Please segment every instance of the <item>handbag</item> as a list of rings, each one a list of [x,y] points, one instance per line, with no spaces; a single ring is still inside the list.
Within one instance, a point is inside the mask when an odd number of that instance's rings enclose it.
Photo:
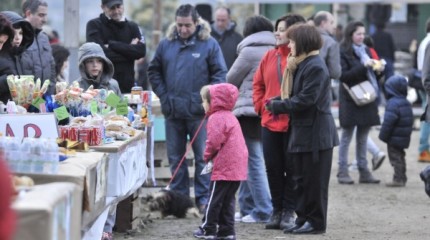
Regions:
[[[375,101],[377,95],[375,89],[369,80],[368,80],[361,82],[351,87],[344,83],[343,84],[344,87],[351,97],[357,106],[361,106],[366,105]]]

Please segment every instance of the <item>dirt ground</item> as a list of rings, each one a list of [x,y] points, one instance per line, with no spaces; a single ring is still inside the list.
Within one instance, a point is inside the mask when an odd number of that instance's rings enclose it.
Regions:
[[[408,181],[405,188],[386,188],[384,183],[391,180],[393,171],[387,157],[381,167],[373,174],[381,180],[381,184],[374,185],[364,184],[358,184],[358,172],[352,172],[352,177],[357,182],[353,185],[341,185],[337,183],[336,174],[337,170],[338,148],[335,147],[329,193],[328,220],[327,233],[320,235],[287,235],[278,230],[264,230],[264,224],[254,224],[236,223],[237,239],[249,240],[272,239],[386,239],[394,240],[399,239],[430,239],[429,227],[430,223],[430,198],[425,194],[423,182],[419,179],[419,173],[427,164],[417,162],[417,151],[419,139],[419,131],[413,131],[411,147],[407,151],[407,169]],[[140,240],[177,239],[193,239],[192,232],[202,223],[200,219],[190,217],[186,219],[167,218],[162,220],[158,218],[156,213],[147,218],[149,212],[142,212],[142,219],[145,224],[139,231],[130,235],[115,233],[115,239],[136,239]],[[382,150],[386,151],[385,145],[377,139],[378,130],[371,130],[371,136]],[[352,146],[349,160],[353,160],[354,152]]]

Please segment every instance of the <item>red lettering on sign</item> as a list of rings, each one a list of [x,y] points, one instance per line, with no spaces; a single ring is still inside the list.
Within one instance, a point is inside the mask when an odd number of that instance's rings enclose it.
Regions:
[[[14,137],[15,136],[12,129],[11,128],[9,124],[6,124],[6,136]]]
[[[39,138],[42,134],[41,130],[37,125],[33,124],[26,124],[24,127],[24,137],[29,137],[28,134],[28,129],[31,128],[35,131],[35,135],[33,137],[35,138]]]

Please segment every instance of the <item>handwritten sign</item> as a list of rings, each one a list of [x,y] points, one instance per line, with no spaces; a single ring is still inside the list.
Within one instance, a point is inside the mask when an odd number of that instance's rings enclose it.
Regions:
[[[39,137],[48,138],[58,138],[57,123],[54,114],[50,113],[51,114],[22,114],[18,115],[10,114],[4,114],[0,115],[0,131],[3,135],[8,136],[18,137],[19,138],[28,137],[41,138]]]

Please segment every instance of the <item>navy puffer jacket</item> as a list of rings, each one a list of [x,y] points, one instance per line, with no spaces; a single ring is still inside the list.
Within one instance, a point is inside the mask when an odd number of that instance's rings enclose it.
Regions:
[[[385,84],[387,102],[382,126],[380,130],[379,137],[380,139],[388,144],[404,149],[409,147],[414,119],[411,104],[406,100],[407,92],[407,80],[403,77],[398,75],[394,75],[387,80]]]

